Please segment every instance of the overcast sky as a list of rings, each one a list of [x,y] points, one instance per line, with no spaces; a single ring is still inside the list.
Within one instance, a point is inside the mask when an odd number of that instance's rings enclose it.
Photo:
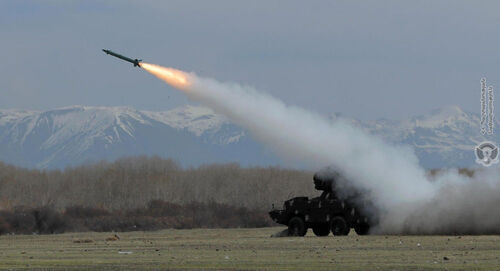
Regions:
[[[500,4],[496,1],[264,1],[121,1],[0,1],[0,108],[49,109],[71,105],[131,106],[139,109],[165,110],[191,102],[180,93],[143,71],[104,54],[100,49],[105,48],[150,62],[194,72],[199,75],[251,86],[270,93],[288,103],[323,113],[340,112],[344,115],[363,119],[398,118],[419,114],[447,105],[458,105],[468,111],[479,112],[479,79],[485,75],[489,83],[500,88]]]

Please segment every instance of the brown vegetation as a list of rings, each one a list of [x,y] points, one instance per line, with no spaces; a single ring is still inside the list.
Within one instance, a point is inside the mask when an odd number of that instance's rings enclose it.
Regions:
[[[311,195],[316,194],[311,183],[312,173],[303,171],[272,167],[264,168],[241,168],[238,164],[206,165],[195,168],[182,169],[176,162],[155,157],[136,157],[121,159],[115,162],[102,162],[63,170],[34,170],[24,169],[0,163],[0,234],[8,232],[21,233],[55,233],[69,230],[76,231],[111,231],[148,230],[168,228],[219,227],[259,227],[273,225],[266,214],[273,203],[281,205],[284,200],[294,195]]]
[[[151,202],[147,207],[120,211],[108,211],[98,208],[75,206],[69,207],[60,213],[49,207],[31,208],[15,208],[11,210],[4,210],[0,212],[0,234],[5,233],[25,234],[36,233],[42,234],[53,233],[61,233],[67,231],[94,231],[99,232],[114,231],[155,230],[167,228],[218,228],[241,227],[265,227],[273,224],[264,211],[250,210],[244,207],[233,207],[228,205],[213,202],[207,203],[198,203],[194,202],[184,205],[175,204],[157,200]],[[119,239],[118,235],[115,234],[114,238]]]
[[[154,199],[182,205],[193,202],[204,203],[212,202],[256,210],[266,210],[274,203],[280,203],[292,195],[308,195],[317,194],[312,185],[312,172],[273,167],[263,168],[258,167],[243,168],[236,164],[224,164],[206,165],[195,168],[182,169],[176,162],[155,157],[137,157],[121,159],[112,163],[104,162],[67,169],[63,171],[55,170],[28,170],[0,163],[0,210],[11,210],[16,206],[36,207],[49,206],[61,211],[70,206],[79,206],[97,208],[109,211],[114,210],[129,210],[146,206]]]

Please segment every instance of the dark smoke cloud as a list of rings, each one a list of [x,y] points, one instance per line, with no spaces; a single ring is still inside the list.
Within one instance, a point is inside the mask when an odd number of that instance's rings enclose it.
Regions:
[[[490,169],[479,172],[472,178],[456,176],[454,180],[449,180],[439,188],[434,198],[427,202],[421,204],[407,217],[401,230],[393,229],[394,232],[399,232],[407,234],[500,234],[500,193],[499,170]],[[387,228],[381,228],[382,231],[391,232],[391,227]]]

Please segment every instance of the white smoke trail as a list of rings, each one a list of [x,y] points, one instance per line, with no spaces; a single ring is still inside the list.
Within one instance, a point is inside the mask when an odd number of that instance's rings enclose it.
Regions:
[[[445,225],[457,225],[453,221],[461,217],[446,218],[446,214],[455,210],[457,206],[468,207],[460,204],[463,200],[454,196],[466,196],[471,183],[480,184],[487,190],[500,192],[500,182],[492,170],[487,172],[489,182],[479,182],[458,174],[454,171],[450,171],[431,179],[419,165],[418,160],[411,148],[389,144],[376,137],[372,136],[342,120],[332,122],[319,115],[294,106],[288,106],[278,99],[249,87],[228,83],[223,83],[174,70],[157,66],[142,66],[147,70],[160,78],[182,90],[193,100],[212,108],[216,112],[226,116],[235,123],[247,129],[256,138],[269,146],[286,159],[301,161],[317,169],[329,165],[335,165],[354,186],[371,191],[372,200],[378,209],[383,211],[378,232],[389,233],[447,233]],[[490,228],[496,227],[500,233],[500,217],[497,213],[491,223]],[[487,212],[469,208],[465,209],[481,219]],[[468,232],[482,232],[482,227],[472,227]],[[179,77],[187,79],[188,83],[179,85]],[[498,192],[492,201],[500,203],[500,197]],[[429,217],[429,221],[420,221],[419,217]],[[455,192],[447,193],[451,189]]]
[[[425,171],[418,166],[418,160],[411,150],[403,147],[389,146],[377,138],[371,136],[343,121],[331,122],[321,116],[296,107],[288,106],[275,98],[247,87],[243,87],[233,84],[223,84],[210,79],[197,78],[192,80],[192,85],[187,93],[189,97],[212,108],[217,112],[226,116],[236,123],[246,128],[258,139],[277,151],[282,155],[308,163],[318,168],[332,164],[341,169],[348,178],[354,180],[364,187],[370,189],[377,197],[384,199],[381,207],[424,198],[432,194],[432,187],[425,177]]]

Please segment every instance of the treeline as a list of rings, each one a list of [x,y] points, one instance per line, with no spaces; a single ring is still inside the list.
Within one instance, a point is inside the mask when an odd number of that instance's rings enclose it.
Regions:
[[[147,206],[151,200],[159,200],[179,204],[186,204],[192,202],[206,203],[213,202],[226,204],[231,206],[262,210],[268,210],[273,203],[279,203],[293,195],[316,195],[312,182],[312,172],[270,167],[265,168],[259,167],[243,168],[236,164],[216,164],[184,169],[177,162],[156,157],[133,157],[118,160],[114,162],[103,162],[61,170],[37,170],[20,168],[0,163],[0,210],[11,209],[17,206],[33,207],[50,206],[58,210],[71,206],[95,207],[107,210],[128,210]]]
[[[195,168],[182,168],[176,161],[155,157],[133,157],[118,160],[114,162],[103,162],[60,170],[36,170],[20,168],[0,163],[0,231],[13,232],[34,232],[47,233],[68,230],[91,230],[95,231],[118,230],[140,230],[168,228],[217,227],[252,227],[273,225],[266,215],[272,204],[281,205],[285,199],[299,195],[309,196],[318,194],[312,183],[312,172],[271,167],[264,168],[260,167],[243,168],[236,164],[222,164],[206,165]]]

